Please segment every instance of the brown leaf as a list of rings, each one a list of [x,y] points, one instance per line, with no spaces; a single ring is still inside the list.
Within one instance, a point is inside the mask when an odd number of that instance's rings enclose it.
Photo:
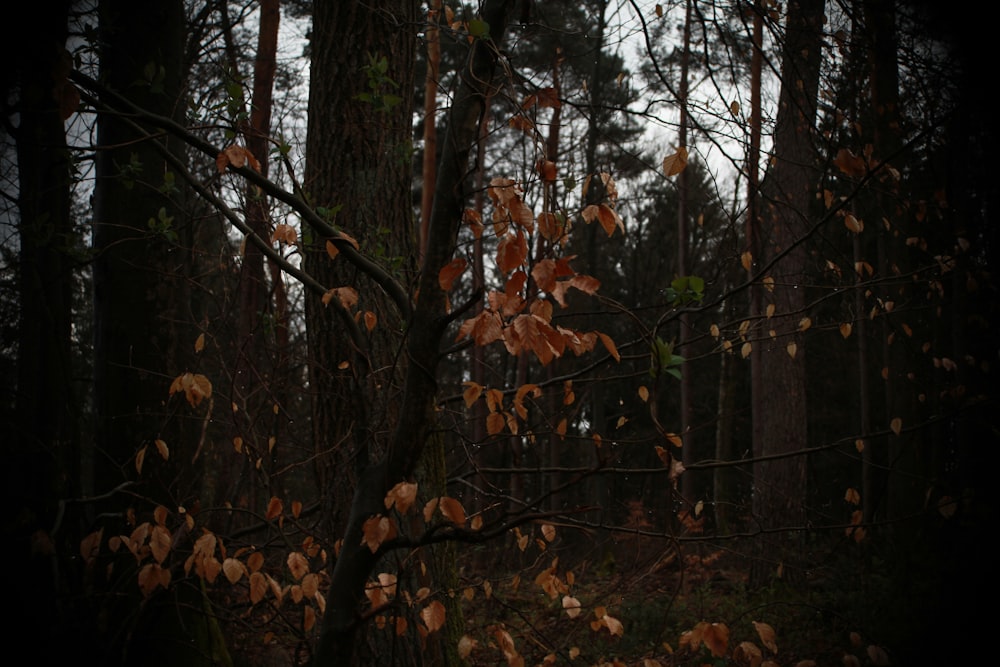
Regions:
[[[844,221],[845,225],[848,230],[856,234],[858,234],[862,232],[864,228],[864,223],[853,215],[851,214],[846,214]]]
[[[613,340],[606,334],[600,332],[596,332],[598,337],[608,352],[617,362],[621,362],[621,357]]]
[[[287,557],[286,561],[293,578],[297,581],[301,579],[310,569],[308,561],[305,555],[300,552],[291,552]]]
[[[393,539],[396,535],[395,521],[387,517],[377,515],[367,519],[363,525],[363,537],[361,543],[366,545],[374,554],[385,540]]]
[[[339,287],[328,290],[321,298],[324,305],[328,305],[333,298],[337,299],[343,308],[349,310],[357,304],[359,296],[357,290],[349,286]]]
[[[265,560],[263,555],[260,551],[255,551],[247,558],[247,566],[250,572],[256,572],[260,570],[263,565]]]
[[[272,520],[281,514],[283,510],[283,505],[282,500],[276,497],[272,497],[269,501],[265,516],[268,521]]]
[[[478,641],[464,634],[458,641],[458,656],[463,659],[467,659],[473,650],[478,647]]]
[[[777,653],[776,634],[772,626],[766,623],[754,621],[753,625],[759,636],[763,644],[773,653]]]
[[[434,632],[444,626],[446,614],[446,610],[444,606],[441,602],[434,600],[420,612],[420,617],[429,632]]]
[[[392,509],[394,506],[401,514],[405,514],[414,503],[416,499],[418,484],[403,481],[396,484],[386,495],[384,502],[386,509]]]
[[[562,598],[562,606],[566,611],[568,617],[575,618],[580,615],[582,606],[578,598],[567,595]]]
[[[837,155],[832,163],[841,170],[845,174],[852,177],[863,177],[866,172],[866,167],[864,159],[856,155],[848,149],[843,148],[838,151]]]
[[[515,233],[509,233],[503,236],[498,245],[496,257],[497,266],[501,271],[505,275],[522,265],[526,261],[528,250],[527,237],[518,229]]]
[[[554,182],[557,177],[557,170],[555,162],[548,160],[539,160],[535,167],[543,181],[550,183]]]
[[[704,630],[702,640],[707,648],[708,647],[713,657],[724,657],[728,650],[729,628],[723,623],[712,623]]]
[[[158,563],[162,563],[166,558],[170,551],[172,542],[172,537],[170,531],[165,527],[161,525],[155,525],[150,534],[150,543],[149,541],[150,550],[154,558]]]
[[[448,520],[460,527],[465,525],[466,519],[466,513],[461,503],[457,499],[445,496],[440,498],[439,508],[443,516]]]
[[[502,413],[495,412],[488,415],[486,420],[487,432],[488,435],[494,435],[502,431],[506,423],[506,421]]]
[[[624,235],[625,231],[624,224],[619,214],[616,211],[606,204],[601,204],[598,208],[598,220],[608,237],[612,236],[616,228],[620,229]]]
[[[242,578],[246,572],[246,569],[242,562],[235,558],[226,558],[223,562],[222,566],[223,572],[227,579],[233,584],[237,583]]]
[[[271,236],[271,243],[279,242],[288,245],[296,245],[298,240],[297,234],[293,226],[286,223],[277,224]]]
[[[675,153],[667,156],[663,160],[663,170],[666,177],[671,177],[681,173],[686,167],[688,159],[688,152],[686,147],[679,147]]]
[[[452,288],[456,279],[460,277],[464,272],[467,266],[467,262],[465,258],[461,257],[456,257],[443,267],[439,272],[438,278],[441,289],[448,293]]]
[[[151,563],[146,565],[139,571],[138,578],[139,587],[143,594],[147,598],[154,592],[156,588],[161,586],[167,588],[169,585],[171,578],[170,570],[163,568],[157,563]]]
[[[482,385],[472,381],[467,381],[462,383],[466,388],[463,393],[463,398],[468,409],[471,408],[481,395],[484,388]]]
[[[253,156],[251,152],[244,147],[236,145],[231,145],[218,154],[216,161],[216,165],[219,173],[223,173],[229,165],[238,168],[248,165],[256,171],[260,172],[260,162]]]
[[[261,601],[265,596],[269,586],[266,578],[263,573],[256,571],[251,574],[249,580],[249,593],[251,604],[254,605]]]

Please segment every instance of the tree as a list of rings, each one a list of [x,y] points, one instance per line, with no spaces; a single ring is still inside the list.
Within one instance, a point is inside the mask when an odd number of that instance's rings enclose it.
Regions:
[[[80,480],[93,495],[37,499],[55,510],[53,564],[60,568],[59,603],[88,613],[67,626],[112,662],[270,660],[325,663],[605,662],[609,654],[680,663],[775,654],[807,653],[773,630],[815,628],[818,608],[838,638],[858,627],[865,643],[815,652],[816,661],[906,654],[914,627],[928,627],[927,601],[950,601],[939,583],[969,583],[956,573],[990,506],[975,489],[989,467],[969,437],[988,442],[996,394],[989,387],[988,193],[978,199],[987,150],[963,143],[975,166],[962,164],[947,148],[982,122],[955,91],[961,69],[937,68],[936,43],[917,37],[918,14],[874,5],[852,14],[821,2],[775,5],[688,4],[586,3],[549,22],[561,6],[491,0],[478,7],[441,8],[441,90],[424,108],[445,105],[434,191],[421,194],[414,173],[415,62],[424,28],[417,2],[313,4],[309,121],[303,166],[279,62],[272,128],[262,121],[270,75],[260,69],[247,107],[250,63],[266,64],[273,31],[256,4],[188,3],[186,55],[176,58],[178,39],[146,52],[128,40],[152,31],[136,14],[106,14],[100,78],[84,45],[68,75],[86,104],[68,136],[85,173],[92,156],[100,162],[95,197],[97,308],[69,308],[70,342],[90,327],[129,335],[131,375],[105,339],[96,356],[100,410],[128,411],[128,430],[110,431],[116,464]],[[618,34],[640,36],[651,79],[631,78]],[[688,480],[701,473],[745,475],[733,494],[717,483],[714,498],[730,512],[709,511],[713,489]],[[7,243],[1,277],[33,258],[30,247]],[[687,25],[688,70],[663,55]],[[26,343],[0,353],[28,368],[44,362]],[[895,30],[896,44],[870,59],[867,38]],[[763,583],[777,573],[806,586],[742,587],[748,573]],[[713,614],[717,604],[734,626],[689,618],[689,610]],[[425,201],[426,240],[417,245],[416,202]],[[287,3],[285,29],[298,30],[300,4]],[[749,115],[742,105],[748,67],[755,72]],[[769,155],[766,179],[757,185],[758,145]],[[640,149],[624,142],[633,129],[651,129]],[[99,116],[99,142],[86,139],[88,113]],[[885,479],[901,502],[883,513]],[[698,453],[715,431],[717,456]],[[754,417],[756,443],[737,427]],[[882,378],[891,392],[857,390]],[[867,105],[869,78],[883,110]],[[3,307],[30,299],[7,290]],[[288,279],[287,312],[275,293]],[[26,331],[42,311],[25,307]],[[752,397],[741,375],[753,365]],[[747,219],[749,252],[737,239]],[[9,128],[32,126],[11,112]],[[290,345],[280,343],[286,311]],[[22,430],[48,438],[40,423]],[[109,394],[112,378],[129,390]]]
[[[74,273],[80,256],[79,237],[70,209],[72,160],[67,146],[64,122],[74,111],[77,98],[67,79],[71,65],[65,45],[68,29],[69,2],[60,2],[48,7],[37,6],[27,10],[26,29],[11,37],[14,43],[11,53],[13,80],[2,82],[4,117],[16,113],[20,124],[10,130],[16,142],[18,231],[19,255],[17,265],[20,310],[16,378],[9,378],[16,391],[13,412],[19,416],[15,429],[3,429],[5,470],[4,496],[14,518],[5,525],[5,535],[10,541],[12,566],[23,575],[15,578],[16,597],[28,605],[24,615],[18,615],[17,634],[43,649],[46,659],[56,660],[61,653],[50,620],[61,613],[54,603],[58,584],[53,574],[53,548],[48,531],[59,513],[55,500],[66,479],[78,494],[80,421],[72,344]],[[9,95],[16,92],[15,107],[8,108]]]
[[[766,395],[754,394],[754,456],[762,460],[754,465],[754,516],[764,530],[805,525],[804,492],[806,485],[806,460],[800,456],[779,457],[803,451],[808,445],[805,361],[806,351],[800,324],[806,301],[803,286],[808,254],[803,244],[809,233],[810,213],[818,183],[817,157],[810,133],[816,114],[822,44],[823,0],[807,0],[790,3],[782,52],[782,83],[775,126],[773,157],[761,187],[762,207],[753,255],[760,283],[753,288],[759,291],[758,310],[752,313],[758,332],[750,344],[764,348],[754,362],[760,364],[761,381],[759,387]],[[766,572],[788,566],[795,550],[761,549],[761,566]],[[760,572],[758,582],[767,576]]]

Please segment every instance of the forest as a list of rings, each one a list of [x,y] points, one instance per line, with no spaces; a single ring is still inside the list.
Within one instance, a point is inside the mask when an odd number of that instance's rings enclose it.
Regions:
[[[0,422],[4,496],[3,547],[10,639],[36,664],[131,666],[570,665],[605,667],[979,664],[990,659],[994,506],[991,478],[1000,437],[1000,345],[993,214],[1000,210],[990,28],[982,18],[930,0],[154,0],[49,0],[23,4],[1,28],[0,271]]]

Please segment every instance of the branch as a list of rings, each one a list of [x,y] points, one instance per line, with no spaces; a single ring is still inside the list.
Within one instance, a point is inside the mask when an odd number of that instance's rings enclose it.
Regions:
[[[290,193],[249,167],[236,167],[230,164],[228,169],[242,176],[270,196],[288,205],[319,235],[333,242],[344,257],[372,279],[386,292],[396,305],[405,321],[410,319],[412,304],[404,286],[382,267],[358,250],[344,235],[309,206],[302,195]],[[218,148],[194,134],[170,118],[148,112],[79,71],[73,70],[69,77],[76,83],[97,96],[95,107],[104,106],[164,130],[209,157],[214,161],[220,152]]]

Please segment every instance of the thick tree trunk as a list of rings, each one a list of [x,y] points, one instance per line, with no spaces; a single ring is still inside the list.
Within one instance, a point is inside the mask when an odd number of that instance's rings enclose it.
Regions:
[[[109,148],[98,153],[96,187],[94,197],[94,243],[97,255],[94,265],[95,343],[95,401],[98,415],[95,490],[101,493],[123,482],[125,467],[141,446],[159,436],[167,416],[163,408],[172,376],[186,371],[176,346],[190,347],[194,338],[176,330],[183,317],[170,309],[180,308],[185,289],[178,275],[188,258],[179,238],[183,212],[163,188],[168,167],[149,141],[136,142],[137,134],[125,121],[106,114],[99,119],[99,143]],[[108,87],[119,92],[143,108],[168,117],[176,115],[181,79],[184,14],[180,1],[144,6],[125,1],[109,0],[101,4],[103,40],[102,75]]]
[[[411,195],[410,129],[416,36],[417,3],[411,0],[396,0],[374,11],[367,3],[330,0],[314,3],[306,176],[304,186],[311,205],[327,212],[336,226],[356,239],[367,253],[377,257],[404,281],[410,273],[417,253]],[[330,532],[336,538],[344,527],[357,473],[383,452],[390,434],[380,427],[394,423],[405,360],[393,359],[402,341],[400,314],[389,305],[381,290],[341,258],[333,260],[326,251],[327,240],[303,229],[305,270],[328,288],[351,286],[362,296],[355,310],[370,311],[378,318],[365,349],[357,349],[347,329],[357,325],[342,320],[335,303],[327,306],[315,294],[305,297],[314,446],[318,455],[319,483],[325,490]],[[383,58],[386,70],[378,69]],[[366,102],[359,95],[372,95]]]
[[[452,258],[467,196],[463,186],[469,169],[469,155],[475,146],[496,63],[497,47],[501,45],[514,2],[510,0],[494,0],[483,7],[482,18],[489,26],[490,38],[477,40],[471,46],[470,59],[455,95],[445,136],[428,234],[428,243],[417,288],[419,299],[407,324],[406,351],[409,363],[395,426],[381,462],[366,469],[355,492],[344,540],[334,568],[315,661],[316,665],[342,665],[351,663],[359,630],[359,603],[363,598],[364,585],[378,558],[362,541],[363,523],[370,517],[386,511],[383,500],[388,490],[397,483],[412,476],[433,428],[439,348],[446,323],[446,297],[438,283],[439,270]]]
[[[760,384],[753,389],[766,393],[766,404],[761,405],[755,396],[754,457],[785,457],[757,462],[754,467],[754,516],[764,530],[779,532],[763,535],[753,578],[758,584],[792,566],[787,574],[795,576],[796,531],[805,529],[806,477],[806,456],[794,454],[807,446],[807,407],[804,341],[798,324],[804,313],[806,286],[804,282],[807,254],[802,240],[810,226],[809,208],[814,201],[819,174],[813,136],[821,58],[824,0],[797,0],[789,4],[782,64],[782,81],[774,138],[774,155],[762,186],[759,258],[762,267],[772,264],[763,277],[765,288],[760,292],[762,312],[756,312],[759,333],[752,345],[760,347]],[[767,308],[773,303],[775,315],[767,317]]]
[[[12,61],[4,61],[17,74],[19,121],[15,134],[18,170],[19,322],[15,410],[17,422],[0,432],[4,459],[4,503],[9,520],[5,521],[4,538],[14,598],[22,604],[13,615],[12,634],[38,650],[37,660],[43,663],[64,662],[70,655],[59,641],[65,637],[56,603],[55,557],[52,530],[57,512],[56,501],[79,493],[79,417],[75,393],[71,339],[73,287],[76,282],[74,256],[78,242],[70,212],[70,160],[63,121],[71,56],[65,50],[69,1],[22,7],[26,13],[12,48]],[[59,543],[60,551],[77,546]],[[6,104],[8,90],[0,90]]]

